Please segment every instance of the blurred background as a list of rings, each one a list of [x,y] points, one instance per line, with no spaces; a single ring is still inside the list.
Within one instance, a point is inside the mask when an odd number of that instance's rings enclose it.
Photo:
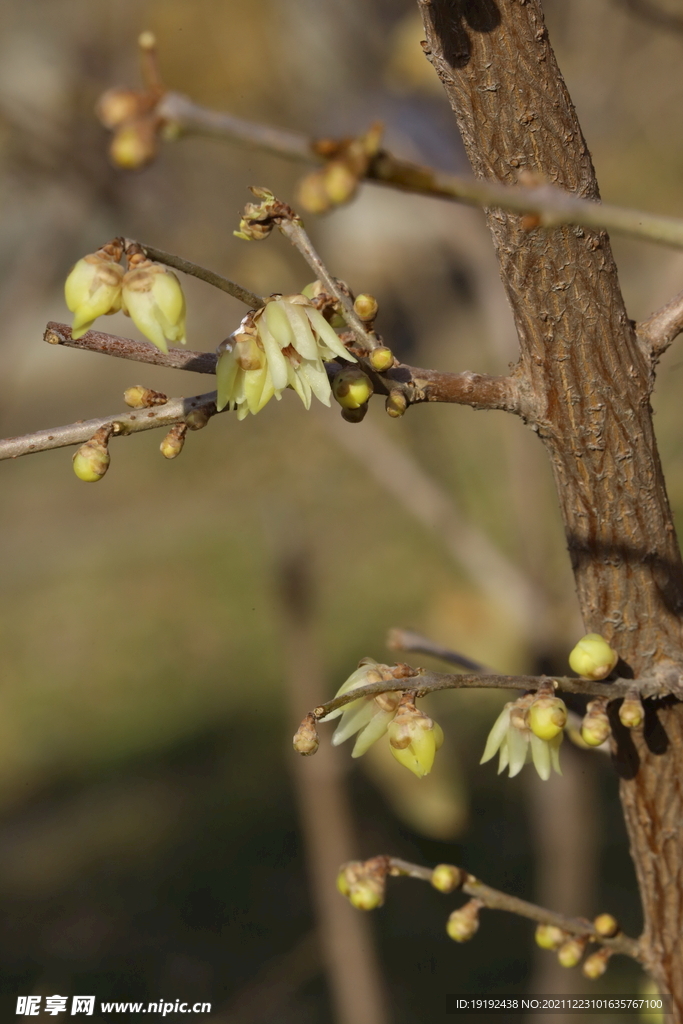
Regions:
[[[369,916],[353,911],[332,889],[338,861],[389,852],[421,863],[460,863],[492,885],[572,914],[615,913],[632,935],[641,924],[614,774],[602,753],[563,749],[564,776],[542,786],[528,769],[512,781],[478,764],[485,736],[507,695],[452,692],[426,702],[447,733],[432,775],[418,783],[378,744],[360,763],[329,751],[327,728],[317,757],[297,760],[290,739],[303,713],[336,690],[363,655],[394,661],[384,642],[389,626],[410,626],[501,671],[565,671],[567,653],[582,632],[549,468],[538,440],[512,417],[455,407],[416,407],[402,421],[390,420],[377,400],[362,425],[343,424],[334,408],[306,414],[294,394],[239,424],[227,414],[190,438],[177,462],[160,458],[158,431],[112,443],[112,469],[96,489],[75,479],[67,449],[2,464],[0,615],[0,978],[12,1015],[16,994],[96,994],[99,999],[209,1001],[222,1023],[399,1024],[444,1019],[445,992],[578,992],[588,983],[533,947],[533,926],[509,915],[484,913],[479,935],[465,947],[448,940],[444,921],[458,902],[414,881],[391,882],[386,907]],[[317,136],[353,134],[382,119],[388,148],[409,159],[464,173],[467,167],[452,116],[419,46],[421,30],[410,0],[119,0],[107,4],[76,0],[6,0],[0,7],[1,321],[0,432],[6,436],[121,410],[123,389],[137,382],[176,396],[210,390],[208,379],[44,345],[45,322],[68,319],[61,287],[72,262],[116,235],[127,235],[211,267],[261,294],[300,290],[312,275],[279,234],[256,246],[231,236],[252,183],[293,202],[302,167],[221,140],[189,139],[167,144],[152,167],[132,175],[109,166],[106,134],[92,114],[98,95],[112,85],[139,86],[137,34],[147,28],[157,35],[165,84],[209,107]],[[353,204],[306,224],[333,273],[380,300],[378,328],[395,351],[413,365],[503,373],[516,356],[514,332],[481,213],[367,185]],[[607,0],[546,0],[547,24],[608,200],[683,216],[683,35],[638,15],[638,5]],[[641,318],[681,289],[683,254],[613,239],[630,316]],[[683,511],[683,457],[679,437],[680,348],[664,357],[655,397],[658,436],[675,513]],[[243,306],[199,281],[187,280],[189,346],[210,351],[240,322]],[[634,965],[620,956],[590,992],[635,992],[646,982]],[[100,326],[136,338],[133,324],[118,314]]]

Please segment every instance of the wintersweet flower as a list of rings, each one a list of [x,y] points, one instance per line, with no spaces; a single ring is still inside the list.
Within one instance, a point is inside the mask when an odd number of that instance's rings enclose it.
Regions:
[[[616,666],[618,659],[618,654],[599,633],[589,633],[578,642],[569,655],[569,663],[572,670],[582,677],[594,680],[600,680],[606,678]]]
[[[168,352],[168,341],[185,344],[185,298],[179,281],[175,274],[164,266],[147,259],[142,252],[128,253],[129,270],[125,273],[122,283],[122,311],[131,318],[141,332],[158,348],[164,353]]]
[[[321,718],[320,721],[330,721],[340,716],[340,722],[332,738],[333,745],[339,745],[357,733],[358,735],[351,756],[355,758],[361,756],[379,739],[385,734],[397,711],[402,694],[401,691],[380,694],[374,697],[361,697]],[[389,667],[378,663],[370,658],[366,658],[338,690],[337,697],[371,683],[395,679]]]
[[[121,288],[124,271],[119,262],[124,251],[120,239],[116,239],[97,251],[82,258],[74,265],[65,282],[65,297],[67,306],[74,315],[72,330],[72,336],[75,340],[83,336],[99,316],[115,313],[121,308]]]
[[[516,776],[528,761],[532,761],[539,776],[545,781],[549,779],[552,769],[560,775],[559,750],[563,737],[561,729],[552,739],[543,739],[530,728],[528,722],[528,713],[535,699],[534,695],[526,695],[516,701],[507,703],[491,729],[480,764],[486,763],[499,752],[498,775],[507,767],[510,778]]]
[[[402,704],[388,728],[391,753],[397,761],[414,773],[419,779],[431,772],[436,752],[443,743],[443,732],[440,726],[428,716],[418,710],[412,702]]]
[[[218,393],[217,406],[219,411],[227,406],[237,410],[238,419],[259,412],[274,395],[278,401],[284,389],[291,387],[300,397],[306,409],[310,408],[312,395],[329,407],[331,389],[324,363],[339,358],[355,363],[355,357],[348,351],[325,318],[304,295],[275,295],[258,311],[248,313],[235,333],[220,346],[216,372]]]

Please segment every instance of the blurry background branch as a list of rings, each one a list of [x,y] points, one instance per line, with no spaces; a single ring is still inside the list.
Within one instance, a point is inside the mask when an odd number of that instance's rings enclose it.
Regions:
[[[638,960],[640,959],[639,945],[637,941],[624,935],[618,935],[612,938],[605,938],[597,933],[591,922],[559,914],[488,886],[468,873],[460,890],[472,897],[478,899],[488,908],[508,911],[541,924],[553,925],[568,933],[578,936],[588,936],[593,941]],[[388,858],[389,874],[403,875],[432,883],[433,872],[431,869],[393,857]]]
[[[653,26],[672,32],[683,34],[683,15],[663,9],[651,0],[616,0],[617,4],[639,18]]]
[[[449,649],[412,630],[394,628],[389,631],[386,642],[388,649],[425,654],[462,668],[468,671],[490,675],[495,673],[479,663],[458,652]]]

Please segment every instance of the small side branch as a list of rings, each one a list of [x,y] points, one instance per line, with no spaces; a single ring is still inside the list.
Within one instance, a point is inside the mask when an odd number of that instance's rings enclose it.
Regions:
[[[618,5],[624,8],[632,14],[651,25],[666,31],[671,31],[683,34],[683,16],[663,9],[649,0],[617,0]]]
[[[471,897],[478,899],[488,908],[507,911],[541,924],[552,925],[571,935],[587,938],[614,951],[631,957],[638,961],[642,960],[638,941],[621,934],[609,939],[598,934],[591,922],[578,918],[570,918],[493,888],[485,884],[472,875],[467,874],[461,890]],[[390,857],[388,861],[388,874],[393,875],[402,875],[432,883],[433,873],[431,869],[396,858]]]
[[[227,293],[241,301],[252,309],[257,309],[265,305],[263,297],[259,296],[238,284],[214,272],[185,259],[158,249],[154,247],[141,244],[141,248],[149,258],[186,274],[197,278]]]
[[[648,318],[637,325],[636,330],[639,342],[647,358],[655,365],[676,338],[683,330],[683,290]]]
[[[480,673],[486,675],[494,674],[492,670],[460,653],[439,645],[423,635],[411,630],[393,628],[387,633],[386,644],[389,649],[421,654],[425,654],[463,669],[471,673]]]

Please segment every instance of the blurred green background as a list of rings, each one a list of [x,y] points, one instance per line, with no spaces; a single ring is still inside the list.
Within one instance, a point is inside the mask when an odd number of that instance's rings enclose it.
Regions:
[[[411,626],[502,671],[565,671],[566,655],[581,630],[549,468],[537,440],[512,418],[457,407],[417,408],[397,423],[375,402],[365,423],[340,429],[335,409],[306,414],[293,394],[240,424],[226,414],[189,439],[178,461],[162,460],[157,431],[112,443],[112,468],[97,489],[85,486],[71,473],[69,449],[2,464],[0,605],[0,977],[13,1014],[15,994],[94,993],[101,999],[206,999],[223,1022],[338,1022],[317,945],[290,738],[304,712],[285,638],[289,625],[276,580],[293,546],[309,564],[315,611],[309,641],[320,700],[331,695],[365,654],[393,661],[384,644],[389,626]],[[265,293],[302,289],[311,274],[280,235],[254,246],[231,237],[251,183],[293,202],[301,167],[227,142],[188,139],[164,146],[157,162],[137,175],[116,170],[106,162],[107,135],[92,115],[96,99],[109,85],[138,85],[136,37],[145,28],[157,33],[165,84],[207,106],[316,135],[355,133],[383,119],[389,149],[411,159],[462,172],[467,168],[452,116],[419,46],[421,30],[409,0],[115,0],[6,0],[0,7],[1,338],[0,431],[5,436],[118,411],[124,388],[138,382],[176,396],[211,390],[207,379],[45,345],[40,339],[47,319],[66,320],[62,283],[73,261],[119,233],[177,253]],[[351,796],[358,858],[385,852],[426,863],[460,862],[490,884],[580,915],[611,910],[633,935],[641,925],[614,775],[602,754],[566,751],[566,777],[541,787],[525,773],[510,782],[477,761],[504,694],[450,693],[429,704],[448,736],[434,774],[418,784],[380,750],[355,763],[343,747],[343,785]],[[515,357],[516,342],[482,215],[458,206],[365,186],[354,204],[306,224],[333,273],[380,300],[378,328],[398,354],[415,365],[502,373]],[[683,37],[648,26],[611,0],[547,0],[549,32],[583,124],[606,200],[682,216]],[[386,906],[371,917],[391,1020],[401,1024],[442,1018],[445,992],[581,990],[577,971],[558,977],[533,947],[531,926],[507,915],[485,914],[478,938],[461,948],[445,937],[444,920],[459,900],[406,881],[391,886]],[[661,248],[613,239],[630,316],[643,317],[681,288],[683,255]],[[663,361],[655,399],[658,437],[676,515],[683,509],[683,458],[679,438],[680,355],[675,348]],[[187,280],[189,347],[212,351],[244,315],[239,303],[195,280]],[[526,582],[542,613],[525,618],[501,578],[463,557],[465,529],[475,529]],[[592,992],[635,992],[644,981],[633,965],[618,957]],[[426,526],[424,474],[448,512],[441,531]],[[367,456],[380,437],[390,446],[380,460],[395,480],[392,490]],[[136,338],[134,326],[119,313],[100,326]]]

